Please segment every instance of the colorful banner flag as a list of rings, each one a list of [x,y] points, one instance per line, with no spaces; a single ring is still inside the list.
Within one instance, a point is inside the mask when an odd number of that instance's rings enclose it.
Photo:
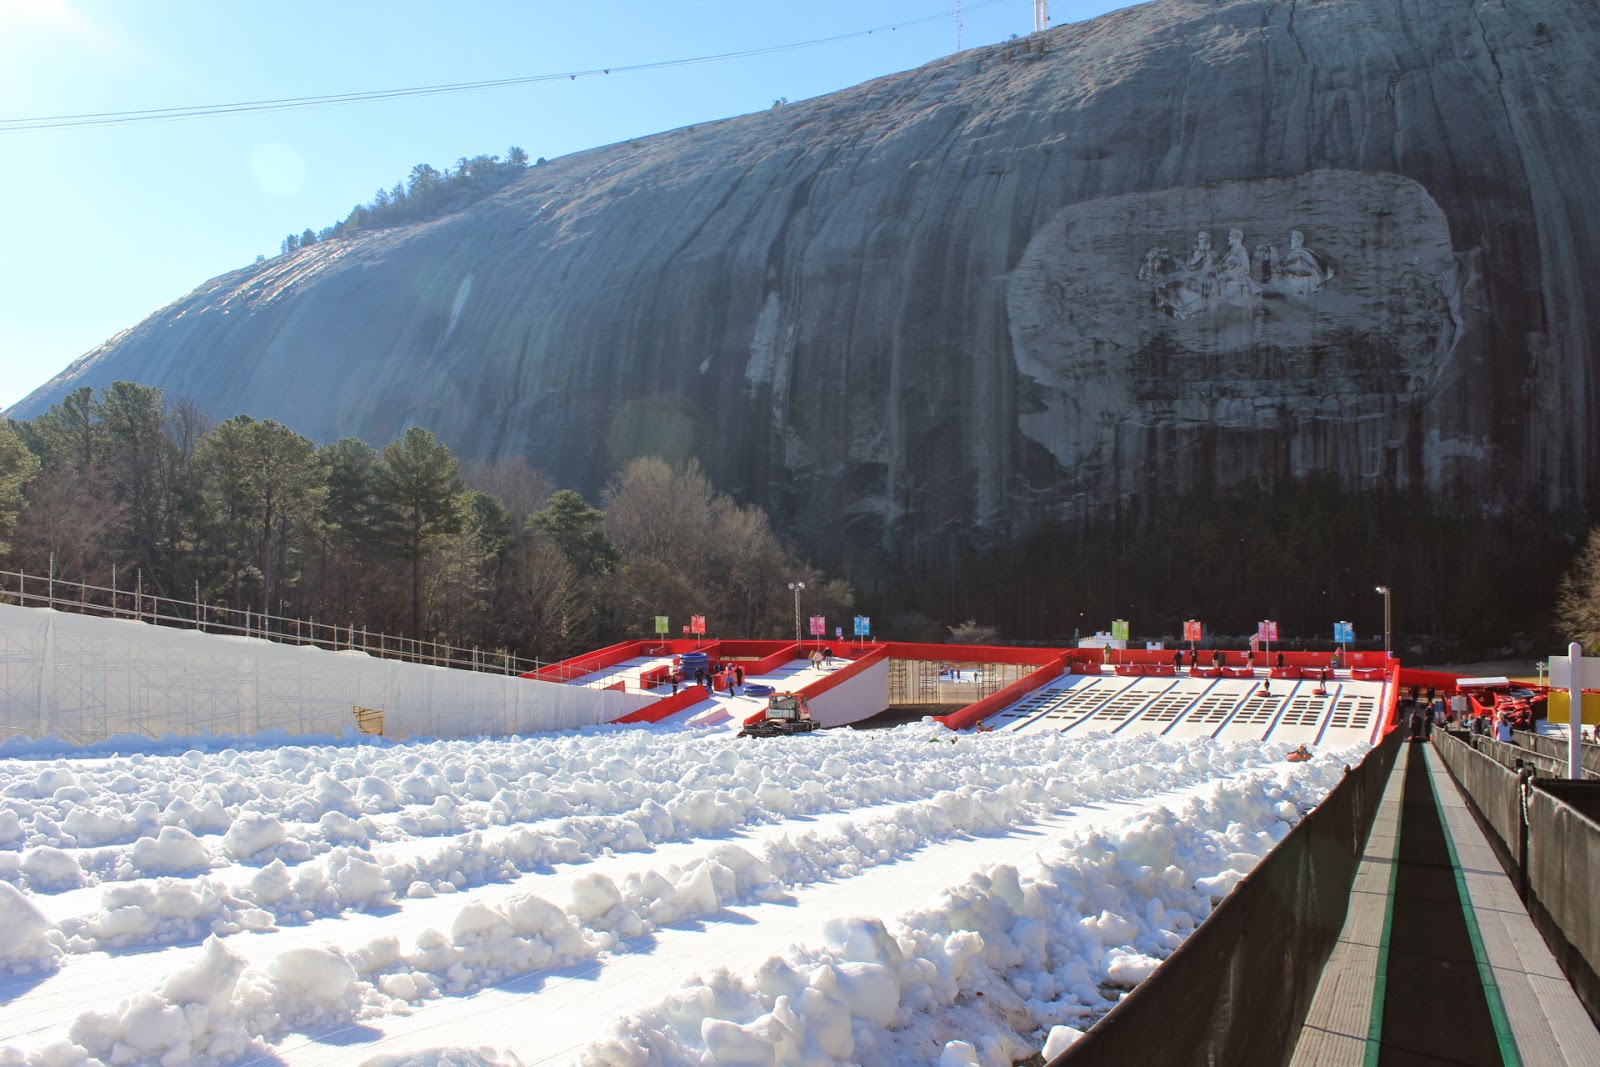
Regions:
[[[854,636],[864,638],[870,636],[870,617],[864,616],[854,616]]]
[[[706,617],[703,615],[695,615],[691,617],[691,630],[694,634],[703,635],[706,633]]]
[[[1271,620],[1263,620],[1258,622],[1257,639],[1263,643],[1270,643],[1278,639],[1278,624]]]
[[[1344,644],[1353,643],[1355,639],[1353,625],[1350,621],[1335,621],[1334,626],[1334,642]]]
[[[655,616],[655,632],[660,635],[667,635],[670,631],[669,616]]]
[[[824,616],[811,616],[809,619],[810,627],[809,631],[811,635],[819,638],[826,635],[826,622]]]
[[[1199,642],[1203,640],[1203,628],[1202,623],[1198,620],[1187,620],[1184,624],[1184,630],[1183,634],[1184,640],[1192,642]]]
[[[1117,619],[1112,622],[1111,634],[1113,638],[1125,641],[1130,640],[1130,625],[1128,620],[1121,619]]]

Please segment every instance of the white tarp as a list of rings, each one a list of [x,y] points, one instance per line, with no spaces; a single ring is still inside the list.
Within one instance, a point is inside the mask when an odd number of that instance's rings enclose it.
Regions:
[[[57,736],[83,744],[127,732],[141,735],[252,734],[275,728],[291,733],[341,733],[356,724],[356,708],[382,711],[384,737],[496,735],[575,727],[610,721],[654,701],[649,694],[597,689],[376,658],[358,651],[335,651],[47,610],[0,605],[0,736]]]
[[[888,660],[881,660],[837,686],[809,700],[812,718],[824,726],[842,725],[859,721],[885,709],[889,705]]]

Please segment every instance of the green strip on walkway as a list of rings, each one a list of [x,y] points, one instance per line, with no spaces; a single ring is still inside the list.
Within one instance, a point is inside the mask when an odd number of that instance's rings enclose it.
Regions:
[[[1509,1020],[1492,968],[1488,960],[1480,930],[1472,905],[1464,874],[1437,790],[1431,789],[1450,861],[1469,937],[1487,1002],[1489,1014],[1498,1042],[1505,1067],[1523,1067],[1509,1024]]]
[[[1382,933],[1379,945],[1375,980],[1364,1059],[1365,1067],[1377,1067],[1379,1060],[1387,983],[1387,973],[1399,863],[1401,821],[1398,810],[1395,817],[1395,838]],[[1390,771],[1391,781],[1394,774],[1405,774],[1402,764],[1410,758],[1409,747],[1404,743]]]

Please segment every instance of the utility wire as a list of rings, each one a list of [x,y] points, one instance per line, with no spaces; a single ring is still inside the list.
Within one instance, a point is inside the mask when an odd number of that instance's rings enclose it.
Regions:
[[[259,112],[271,112],[477,91],[548,82],[681,67],[775,54],[846,41],[951,18],[951,12],[942,12],[879,27],[800,42],[693,57],[609,67],[448,84],[183,107],[0,119],[0,133],[38,130],[126,125]],[[1007,0],[982,0],[966,5],[967,12],[995,5]]]

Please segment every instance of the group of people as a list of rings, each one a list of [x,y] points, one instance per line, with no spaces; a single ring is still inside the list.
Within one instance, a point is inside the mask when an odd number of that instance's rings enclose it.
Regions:
[[[1512,742],[1514,730],[1533,731],[1535,727],[1532,711],[1527,702],[1511,701],[1501,701],[1497,699],[1492,711],[1479,715],[1474,715],[1468,725],[1469,731],[1479,735],[1492,735],[1497,741]]]
[[[739,690],[744,684],[744,671],[742,666],[737,664],[729,665],[719,660],[710,664],[706,668],[696,667],[694,674],[695,684],[713,689],[717,687],[719,679],[724,680],[729,695],[739,695]]]
[[[1398,722],[1410,739],[1430,740],[1433,728],[1461,728],[1477,736],[1491,736],[1500,741],[1511,743],[1514,730],[1532,730],[1534,726],[1532,712],[1525,702],[1499,701],[1489,713],[1474,713],[1466,695],[1459,693],[1451,700],[1431,687],[1423,692],[1419,686],[1413,686],[1398,704]]]
[[[1408,738],[1426,740],[1430,739],[1433,728],[1447,728],[1454,720],[1454,714],[1449,701],[1432,687],[1428,687],[1425,696],[1418,686],[1413,686],[1409,692],[1400,702],[1398,710],[1398,719]]]

